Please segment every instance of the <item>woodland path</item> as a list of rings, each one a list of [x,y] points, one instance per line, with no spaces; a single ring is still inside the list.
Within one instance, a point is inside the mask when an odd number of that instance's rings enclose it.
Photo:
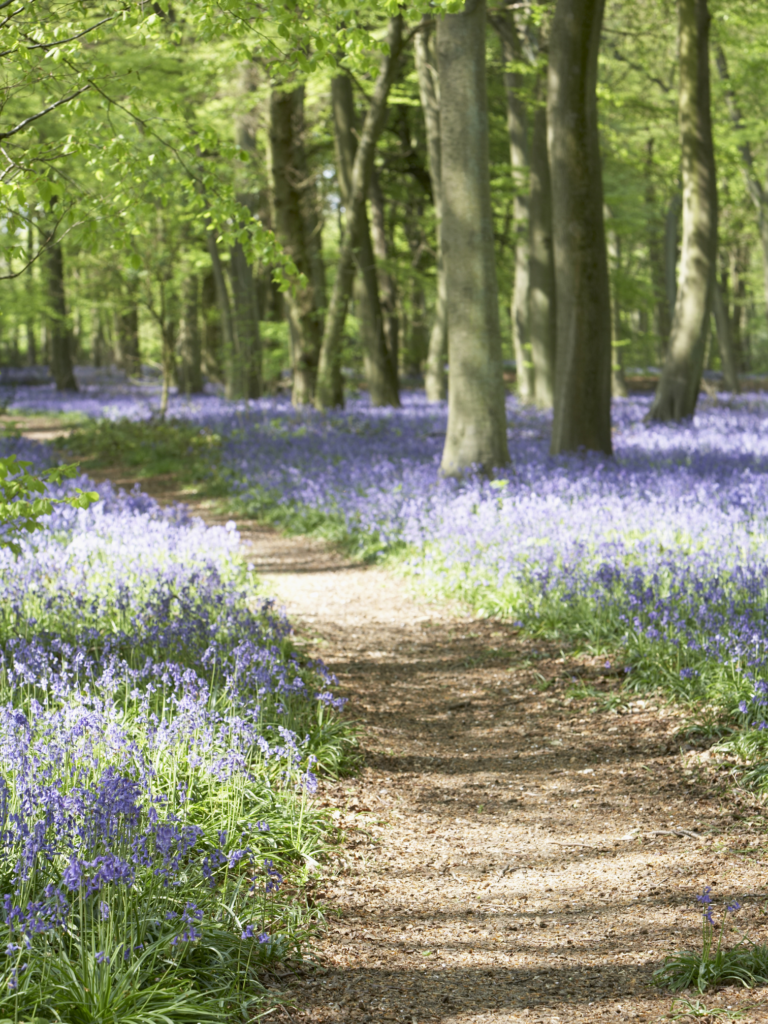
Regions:
[[[459,1023],[519,1021],[657,1021],[668,1017],[672,997],[648,986],[663,953],[700,942],[700,916],[694,896],[710,884],[717,903],[737,896],[746,906],[736,921],[764,939],[762,900],[747,896],[764,892],[764,822],[757,806],[737,806],[732,792],[719,792],[700,754],[681,752],[679,713],[643,701],[610,713],[593,700],[567,702],[563,694],[573,677],[614,692],[615,672],[596,659],[564,657],[555,646],[527,640],[510,627],[419,605],[404,582],[381,569],[352,564],[315,540],[281,536],[269,528],[241,523],[247,555],[294,623],[301,646],[330,665],[349,701],[348,713],[360,723],[366,764],[358,778],[321,786],[320,797],[346,831],[348,841],[320,890],[331,923],[317,953],[324,970],[287,979],[294,1001],[290,1019],[337,1024],[388,1021]],[[730,988],[704,998],[707,1007],[739,1007],[745,1021],[768,1021],[768,997]],[[702,835],[677,835],[676,826]]]
[[[313,539],[283,536],[268,526],[239,521],[245,555],[291,618],[300,647],[329,664],[349,702],[346,713],[359,722],[366,764],[356,778],[321,783],[318,796],[348,836],[335,863],[328,865],[315,896],[327,907],[329,925],[315,950],[320,969],[284,975],[281,983],[290,1001],[274,1019],[330,1024],[527,1022],[668,1021],[672,997],[649,986],[652,972],[668,951],[699,945],[701,917],[694,896],[711,884],[717,910],[736,897],[744,904],[736,924],[766,942],[765,862],[768,836],[762,808],[716,782],[705,756],[680,748],[681,713],[646,700],[607,710],[622,668],[523,637],[510,626],[424,605],[410,594],[406,582],[378,567],[362,567]],[[768,992],[729,988],[703,997],[707,1007],[739,1009],[741,1022],[768,1022]],[[183,499],[208,522],[221,522],[205,504],[187,498],[159,478],[140,483],[162,501]],[[564,694],[575,678],[605,692],[605,699],[568,700]],[[124,487],[134,481],[104,472]],[[676,826],[701,835],[675,834]]]

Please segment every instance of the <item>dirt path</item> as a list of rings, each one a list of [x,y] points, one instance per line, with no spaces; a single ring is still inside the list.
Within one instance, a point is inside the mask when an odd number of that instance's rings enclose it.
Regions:
[[[350,700],[349,713],[362,724],[366,766],[359,778],[323,786],[321,796],[347,831],[349,842],[323,890],[332,924],[319,949],[325,971],[293,980],[294,1019],[322,1022],[439,1021],[448,1024],[519,1021],[658,1021],[668,1015],[672,997],[648,986],[663,953],[699,942],[700,917],[693,897],[709,884],[717,901],[738,897],[745,905],[736,922],[758,936],[765,901],[744,895],[763,893],[764,819],[754,806],[737,807],[733,795],[720,795],[699,755],[680,753],[678,713],[642,701],[610,712],[593,700],[567,700],[563,693],[575,677],[613,693],[618,669],[592,659],[565,657],[554,646],[524,640],[509,626],[450,617],[408,598],[406,584],[381,570],[352,565],[314,541],[282,537],[260,527],[244,533],[249,557],[296,624],[299,639],[332,667]],[[768,1004],[763,995],[729,988],[702,1000],[711,1008],[739,1007],[745,1021],[768,1021]],[[674,833],[679,826],[702,837]]]

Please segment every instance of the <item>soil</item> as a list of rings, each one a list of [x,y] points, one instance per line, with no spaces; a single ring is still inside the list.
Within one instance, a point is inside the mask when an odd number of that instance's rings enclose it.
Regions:
[[[326,909],[328,926],[318,939],[313,966],[284,974],[280,983],[287,1001],[274,1019],[329,1024],[527,1022],[670,1021],[673,996],[650,986],[653,972],[671,951],[701,947],[701,908],[695,896],[711,885],[716,919],[733,898],[741,902],[728,942],[740,931],[766,942],[766,823],[761,805],[730,783],[710,757],[681,741],[682,712],[650,698],[633,700],[618,688],[625,667],[526,637],[508,624],[469,617],[459,609],[430,607],[411,593],[405,581],[377,567],[362,567],[312,539],[284,537],[269,527],[239,522],[246,555],[294,623],[298,643],[331,666],[349,703],[346,713],[358,723],[366,763],[357,777],[321,783],[318,796],[347,837],[316,883],[315,897]],[[685,993],[700,1012],[680,1020],[768,1022],[768,992],[729,987],[702,997]],[[181,497],[166,480],[141,482],[162,501]],[[581,683],[594,687],[593,697],[566,695]],[[215,521],[202,503],[194,510]]]

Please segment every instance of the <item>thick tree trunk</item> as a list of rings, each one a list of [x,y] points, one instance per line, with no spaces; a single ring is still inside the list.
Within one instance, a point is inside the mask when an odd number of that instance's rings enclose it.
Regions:
[[[49,241],[44,256],[45,284],[47,295],[46,323],[49,346],[51,371],[58,391],[66,390],[77,391],[72,359],[72,334],[68,319],[65,286],[63,249],[58,241]]]
[[[448,426],[441,466],[443,475],[458,475],[476,465],[487,472],[508,462],[508,455],[490,187],[485,58],[485,0],[466,0],[463,12],[437,17],[437,45],[440,82],[440,111],[443,254],[446,277],[449,351],[449,401]]]
[[[366,204],[364,202],[360,215],[355,250],[356,272],[353,287],[354,303],[360,325],[365,373],[372,406],[399,405],[397,378],[397,365],[387,345],[377,271]],[[337,170],[342,201],[347,208],[351,203],[352,173],[357,146],[352,84],[348,74],[332,78],[331,89],[334,120],[334,134]]]
[[[445,367],[447,348],[446,294],[442,236],[442,211],[439,101],[439,84],[436,62],[430,53],[428,32],[424,29],[414,37],[414,56],[426,133],[428,163],[436,220],[436,292],[434,320],[430,331],[425,373],[425,391],[428,402],[444,401],[447,394]]]
[[[515,258],[514,279],[510,308],[518,396],[523,403],[533,402],[535,393],[534,366],[531,358],[529,338],[529,280],[530,246],[528,124],[526,107],[521,97],[523,81],[519,73],[504,70],[503,77],[506,97],[507,125],[510,149],[510,158],[514,192],[513,211],[515,226]],[[501,11],[493,17],[493,23],[501,38],[504,65],[522,61],[522,51],[512,11]]]
[[[319,363],[315,405],[321,409],[343,404],[340,358],[341,339],[354,278],[355,252],[362,225],[367,222],[366,203],[373,166],[376,142],[384,123],[388,93],[396,74],[402,49],[402,16],[390,19],[387,35],[388,53],[384,54],[361,131],[351,170],[349,200],[346,204],[343,232],[338,261],[337,274],[325,318]]]
[[[257,303],[256,285],[251,267],[248,263],[242,246],[238,241],[230,251],[229,269],[233,298],[233,337],[234,343],[228,373],[230,398],[259,398],[262,392],[262,356],[259,329],[259,313]]]
[[[605,0],[558,0],[551,32],[548,77],[548,140],[552,186],[553,231],[557,313],[557,340],[554,418],[551,447],[553,453],[586,449],[611,453],[611,329],[610,298],[603,216],[603,197],[596,100],[597,59]]]
[[[720,283],[715,279],[712,296],[712,306],[726,387],[733,393],[738,393],[740,390],[737,361],[733,345],[727,308]]]
[[[671,332],[677,294],[677,274],[679,250],[678,241],[680,215],[682,207],[682,197],[676,193],[671,199],[668,206],[665,221],[664,254],[664,266],[665,288],[668,306]],[[669,339],[665,343],[665,353],[667,348]]]
[[[307,285],[284,294],[291,334],[292,402],[296,408],[311,403],[314,399],[318,359],[322,333],[322,318],[325,305],[325,282],[314,179],[309,170],[304,144],[304,88],[300,87],[287,91],[272,90],[270,108],[270,132],[274,220],[278,239],[300,272],[306,276]]]
[[[531,146],[529,214],[530,220],[530,251],[528,328],[534,372],[534,392],[537,408],[552,408],[554,399],[555,361],[557,333],[554,272],[552,242],[552,212],[551,185],[547,147],[547,131],[546,108],[543,104],[536,109]]]
[[[679,113],[682,155],[683,206],[683,230],[676,302],[669,348],[649,417],[657,421],[678,421],[694,414],[700,388],[707,329],[716,270],[717,238],[717,196],[715,163],[711,129],[708,46],[710,20],[706,0],[678,0],[680,38],[679,43],[680,80]]]
[[[200,327],[199,278],[193,274],[188,274],[182,285],[182,314],[180,323],[178,340],[179,356],[177,363],[177,383],[180,392],[188,394],[203,392],[202,361],[202,348]]]
[[[653,161],[654,139],[649,137],[646,146],[645,181],[645,201],[648,230],[648,251],[652,285],[654,296],[654,328],[659,341],[659,358],[664,359],[671,330],[671,312],[673,305],[668,302],[665,281],[665,266],[656,209],[656,195],[653,177]]]

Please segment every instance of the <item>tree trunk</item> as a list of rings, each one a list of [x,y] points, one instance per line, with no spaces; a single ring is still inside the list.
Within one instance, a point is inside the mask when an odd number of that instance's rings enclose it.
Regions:
[[[214,275],[211,269],[202,275],[201,288],[201,306],[203,326],[202,345],[202,367],[204,374],[211,379],[219,382],[223,382],[222,361],[223,341],[221,323],[221,315]]]
[[[47,295],[46,322],[52,376],[59,391],[78,391],[72,360],[72,337],[68,319],[66,299],[63,250],[60,242],[49,240],[43,257],[45,274],[45,284]]]
[[[34,235],[33,222],[28,223],[27,244],[27,258],[30,264],[25,275],[25,294],[27,305],[26,329],[27,351],[27,365],[34,366],[37,362],[37,350],[34,320],[32,312],[35,307],[35,288],[32,261],[34,257]]]
[[[611,283],[611,326],[612,360],[611,393],[613,398],[622,397],[627,397],[628,391],[624,377],[622,353],[621,349],[623,340],[623,326],[617,279],[621,272],[621,242],[613,227],[608,227],[607,232],[607,252],[613,272],[613,279]],[[611,214],[606,206],[603,217],[610,222]]]
[[[552,408],[554,399],[555,361],[557,334],[554,269],[553,262],[551,182],[547,149],[547,126],[546,107],[542,104],[536,110],[531,144],[529,209],[530,233],[529,300],[528,327],[534,373],[533,377],[535,402],[538,408]]]
[[[226,398],[230,399],[247,397],[248,387],[248,377],[242,366],[239,376],[236,355],[236,343],[233,317],[228,288],[214,232],[209,228],[206,232],[206,240],[212,266],[212,275],[219,315],[219,327],[221,338],[222,366]]]
[[[340,358],[341,339],[354,277],[355,252],[362,225],[367,222],[365,205],[370,185],[376,142],[384,123],[388,93],[396,74],[402,49],[402,16],[390,19],[387,35],[388,53],[384,54],[360,134],[350,176],[349,202],[345,206],[344,226],[339,255],[336,278],[325,318],[318,371],[316,406],[321,409],[343,404]]]
[[[203,392],[202,361],[202,349],[199,316],[199,278],[190,272],[185,278],[182,285],[182,315],[179,327],[179,357],[177,365],[177,380],[179,391],[186,394],[199,393]]]
[[[731,334],[738,372],[748,372],[748,366],[744,341],[744,331],[746,296],[746,275],[748,267],[749,247],[740,243],[731,253],[729,271],[730,281],[728,289],[732,298],[730,321]]]
[[[656,421],[678,421],[694,414],[700,388],[707,329],[716,270],[717,238],[717,196],[715,163],[711,129],[708,49],[709,19],[706,0],[678,0],[680,81],[679,112],[682,156],[683,208],[683,230],[677,293],[669,348],[649,417]]]
[[[761,182],[756,170],[750,142],[746,139],[738,146],[742,161],[742,168],[747,191],[753,203],[757,215],[758,229],[763,256],[764,288],[766,303],[766,312],[768,316],[768,190]],[[743,130],[742,116],[731,86],[726,57],[722,46],[717,46],[716,61],[721,79],[726,83],[726,100],[731,121],[738,130]]]
[[[515,259],[514,280],[510,307],[513,347],[516,365],[517,394],[522,402],[529,403],[535,399],[534,365],[531,359],[529,339],[529,280],[530,246],[528,130],[526,106],[521,97],[523,80],[519,73],[504,71],[503,76],[506,99],[506,114],[514,195],[513,212],[515,227]],[[500,11],[491,19],[501,38],[504,65],[523,60],[513,11]]]
[[[669,203],[665,220],[664,261],[665,288],[668,306],[671,332],[677,294],[678,239],[680,215],[682,206],[682,197],[676,193],[671,199]],[[668,338],[665,344],[665,353],[668,343]]]
[[[463,12],[437,16],[437,45],[440,82],[440,111],[443,254],[446,278],[449,358],[448,426],[441,465],[443,475],[458,475],[476,465],[487,472],[508,462],[492,212],[490,195],[488,127],[485,58],[485,0],[466,0]]]
[[[384,339],[390,366],[395,368],[395,374],[399,365],[399,331],[398,300],[396,282],[386,265],[388,257],[388,244],[386,228],[384,196],[374,168],[369,193],[371,208],[371,235],[374,255],[377,261],[376,269],[380,292]]]
[[[610,297],[603,217],[603,197],[596,100],[597,59],[605,0],[558,0],[551,31],[548,77],[548,141],[552,187],[552,211],[557,314],[557,342],[554,417],[551,446],[552,454],[585,449],[611,453],[611,330]]]
[[[140,358],[138,328],[138,306],[135,299],[131,298],[117,313],[115,322],[117,346],[117,364],[129,375],[134,375],[140,373]]]
[[[428,352],[425,371],[425,391],[428,402],[444,401],[447,394],[445,367],[447,353],[447,331],[445,279],[442,238],[442,211],[439,100],[439,83],[436,64],[430,53],[428,31],[424,29],[414,37],[414,55],[421,105],[425,122],[428,163],[436,221],[436,292],[434,320],[430,331]]]
[[[730,392],[736,393],[740,391],[737,362],[733,345],[727,308],[720,283],[715,279],[713,287],[712,300],[712,305],[726,386]]]
[[[229,395],[233,398],[259,398],[262,392],[262,356],[259,331],[259,313],[257,304],[256,287],[252,270],[247,261],[242,245],[238,241],[230,251],[229,271],[232,288],[234,312],[233,321],[233,343],[232,354],[227,374]]]
[[[314,399],[325,299],[325,273],[322,257],[314,180],[309,171],[304,144],[304,87],[286,91],[272,90],[270,108],[270,132],[274,220],[278,239],[298,269],[307,279],[307,286],[286,293],[285,298],[291,335],[292,401],[296,408],[311,403]]]
[[[353,287],[354,302],[360,324],[365,373],[372,406],[399,405],[397,377],[397,364],[392,361],[392,352],[388,350],[384,328],[384,317],[380,297],[378,279],[366,204],[362,203],[355,249],[356,272]],[[351,203],[352,173],[356,149],[354,105],[351,78],[347,75],[334,77],[331,82],[336,160],[341,197],[346,208]]]
[[[645,181],[645,201],[648,230],[648,252],[654,298],[655,330],[659,340],[659,354],[662,362],[666,354],[666,350],[671,330],[671,313],[674,303],[669,304],[665,282],[665,264],[656,211],[656,196],[653,175],[653,161],[654,139],[649,137],[646,146]],[[676,237],[675,239],[675,258],[676,256]]]

